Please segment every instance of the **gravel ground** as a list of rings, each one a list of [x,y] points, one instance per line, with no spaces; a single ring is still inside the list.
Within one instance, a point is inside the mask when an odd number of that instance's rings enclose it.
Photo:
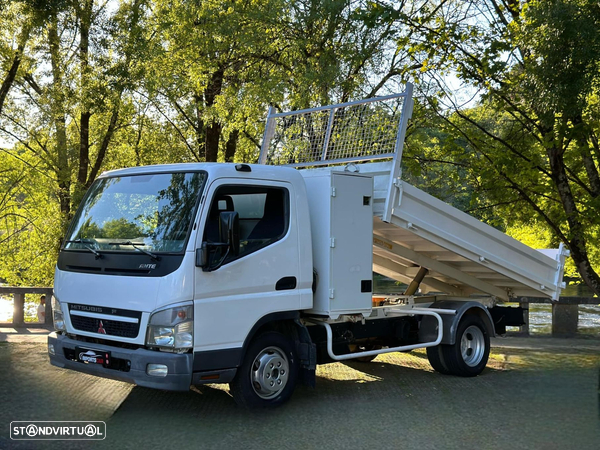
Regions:
[[[170,448],[291,448],[311,448],[526,449],[600,449],[600,342],[592,340],[505,339],[495,340],[490,362],[481,376],[467,379],[440,375],[432,371],[423,351],[382,355],[370,363],[337,363],[319,367],[316,390],[300,386],[289,403],[276,410],[251,413],[236,407],[225,386],[206,386],[183,393],[157,391],[56,368],[49,364],[42,336],[12,340],[0,344],[0,448],[32,449],[43,448]],[[16,420],[101,420],[107,423],[107,439],[101,442],[79,441],[10,441],[9,423]]]

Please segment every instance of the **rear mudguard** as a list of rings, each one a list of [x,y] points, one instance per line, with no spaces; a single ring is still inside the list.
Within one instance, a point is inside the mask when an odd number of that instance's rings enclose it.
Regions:
[[[495,336],[495,330],[492,318],[487,308],[475,301],[461,301],[441,300],[433,303],[430,308],[454,310],[456,314],[442,314],[443,324],[443,334],[441,343],[451,345],[456,342],[456,332],[461,319],[466,314],[473,314],[479,316],[483,321],[486,327],[488,335],[491,337]],[[438,323],[435,317],[431,316],[423,316],[420,324],[419,333],[419,342],[427,342],[436,341],[438,330],[437,332]]]

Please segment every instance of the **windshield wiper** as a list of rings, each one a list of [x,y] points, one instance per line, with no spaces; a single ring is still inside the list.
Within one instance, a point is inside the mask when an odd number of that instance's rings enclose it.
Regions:
[[[82,239],[78,238],[79,239],[71,240],[66,240],[65,243],[71,243],[82,244],[84,248],[88,250],[94,254],[95,255],[95,259],[100,259],[102,256],[102,254],[93,248],[85,244],[91,244],[94,242],[86,239]]]
[[[149,251],[139,247],[138,246],[146,245],[143,243],[129,241],[125,241],[123,242],[111,242],[107,244],[110,245],[122,245],[133,246],[135,250],[137,250],[149,256],[153,260],[159,261],[160,257],[157,255]]]

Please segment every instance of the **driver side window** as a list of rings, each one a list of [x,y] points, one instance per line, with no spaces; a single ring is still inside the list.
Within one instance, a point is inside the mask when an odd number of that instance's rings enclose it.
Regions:
[[[211,202],[205,228],[203,240],[209,243],[216,243],[220,241],[219,230],[219,217],[221,212],[234,211],[239,214],[240,250],[238,256],[228,255],[223,263],[237,259],[261,249],[279,240],[285,236],[289,227],[289,193],[287,189],[278,187],[256,186],[224,185],[218,188]]]

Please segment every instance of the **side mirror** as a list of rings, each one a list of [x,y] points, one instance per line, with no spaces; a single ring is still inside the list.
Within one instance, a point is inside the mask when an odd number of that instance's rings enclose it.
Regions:
[[[230,253],[234,256],[238,256],[240,248],[240,238],[239,215],[237,212],[224,211],[220,213],[219,220],[219,236],[221,243],[227,243]]]
[[[200,248],[196,249],[195,260],[195,265],[207,273],[216,270],[221,267],[228,255],[238,256],[240,248],[240,239],[239,216],[237,212],[226,212],[220,212],[219,221],[219,243],[203,242]],[[220,254],[220,260],[215,263],[213,260]],[[217,252],[218,247],[223,250]]]
[[[201,247],[197,249],[196,248],[195,261],[195,266],[197,267],[204,268],[207,266],[208,262],[208,246],[207,242],[202,242]]]

